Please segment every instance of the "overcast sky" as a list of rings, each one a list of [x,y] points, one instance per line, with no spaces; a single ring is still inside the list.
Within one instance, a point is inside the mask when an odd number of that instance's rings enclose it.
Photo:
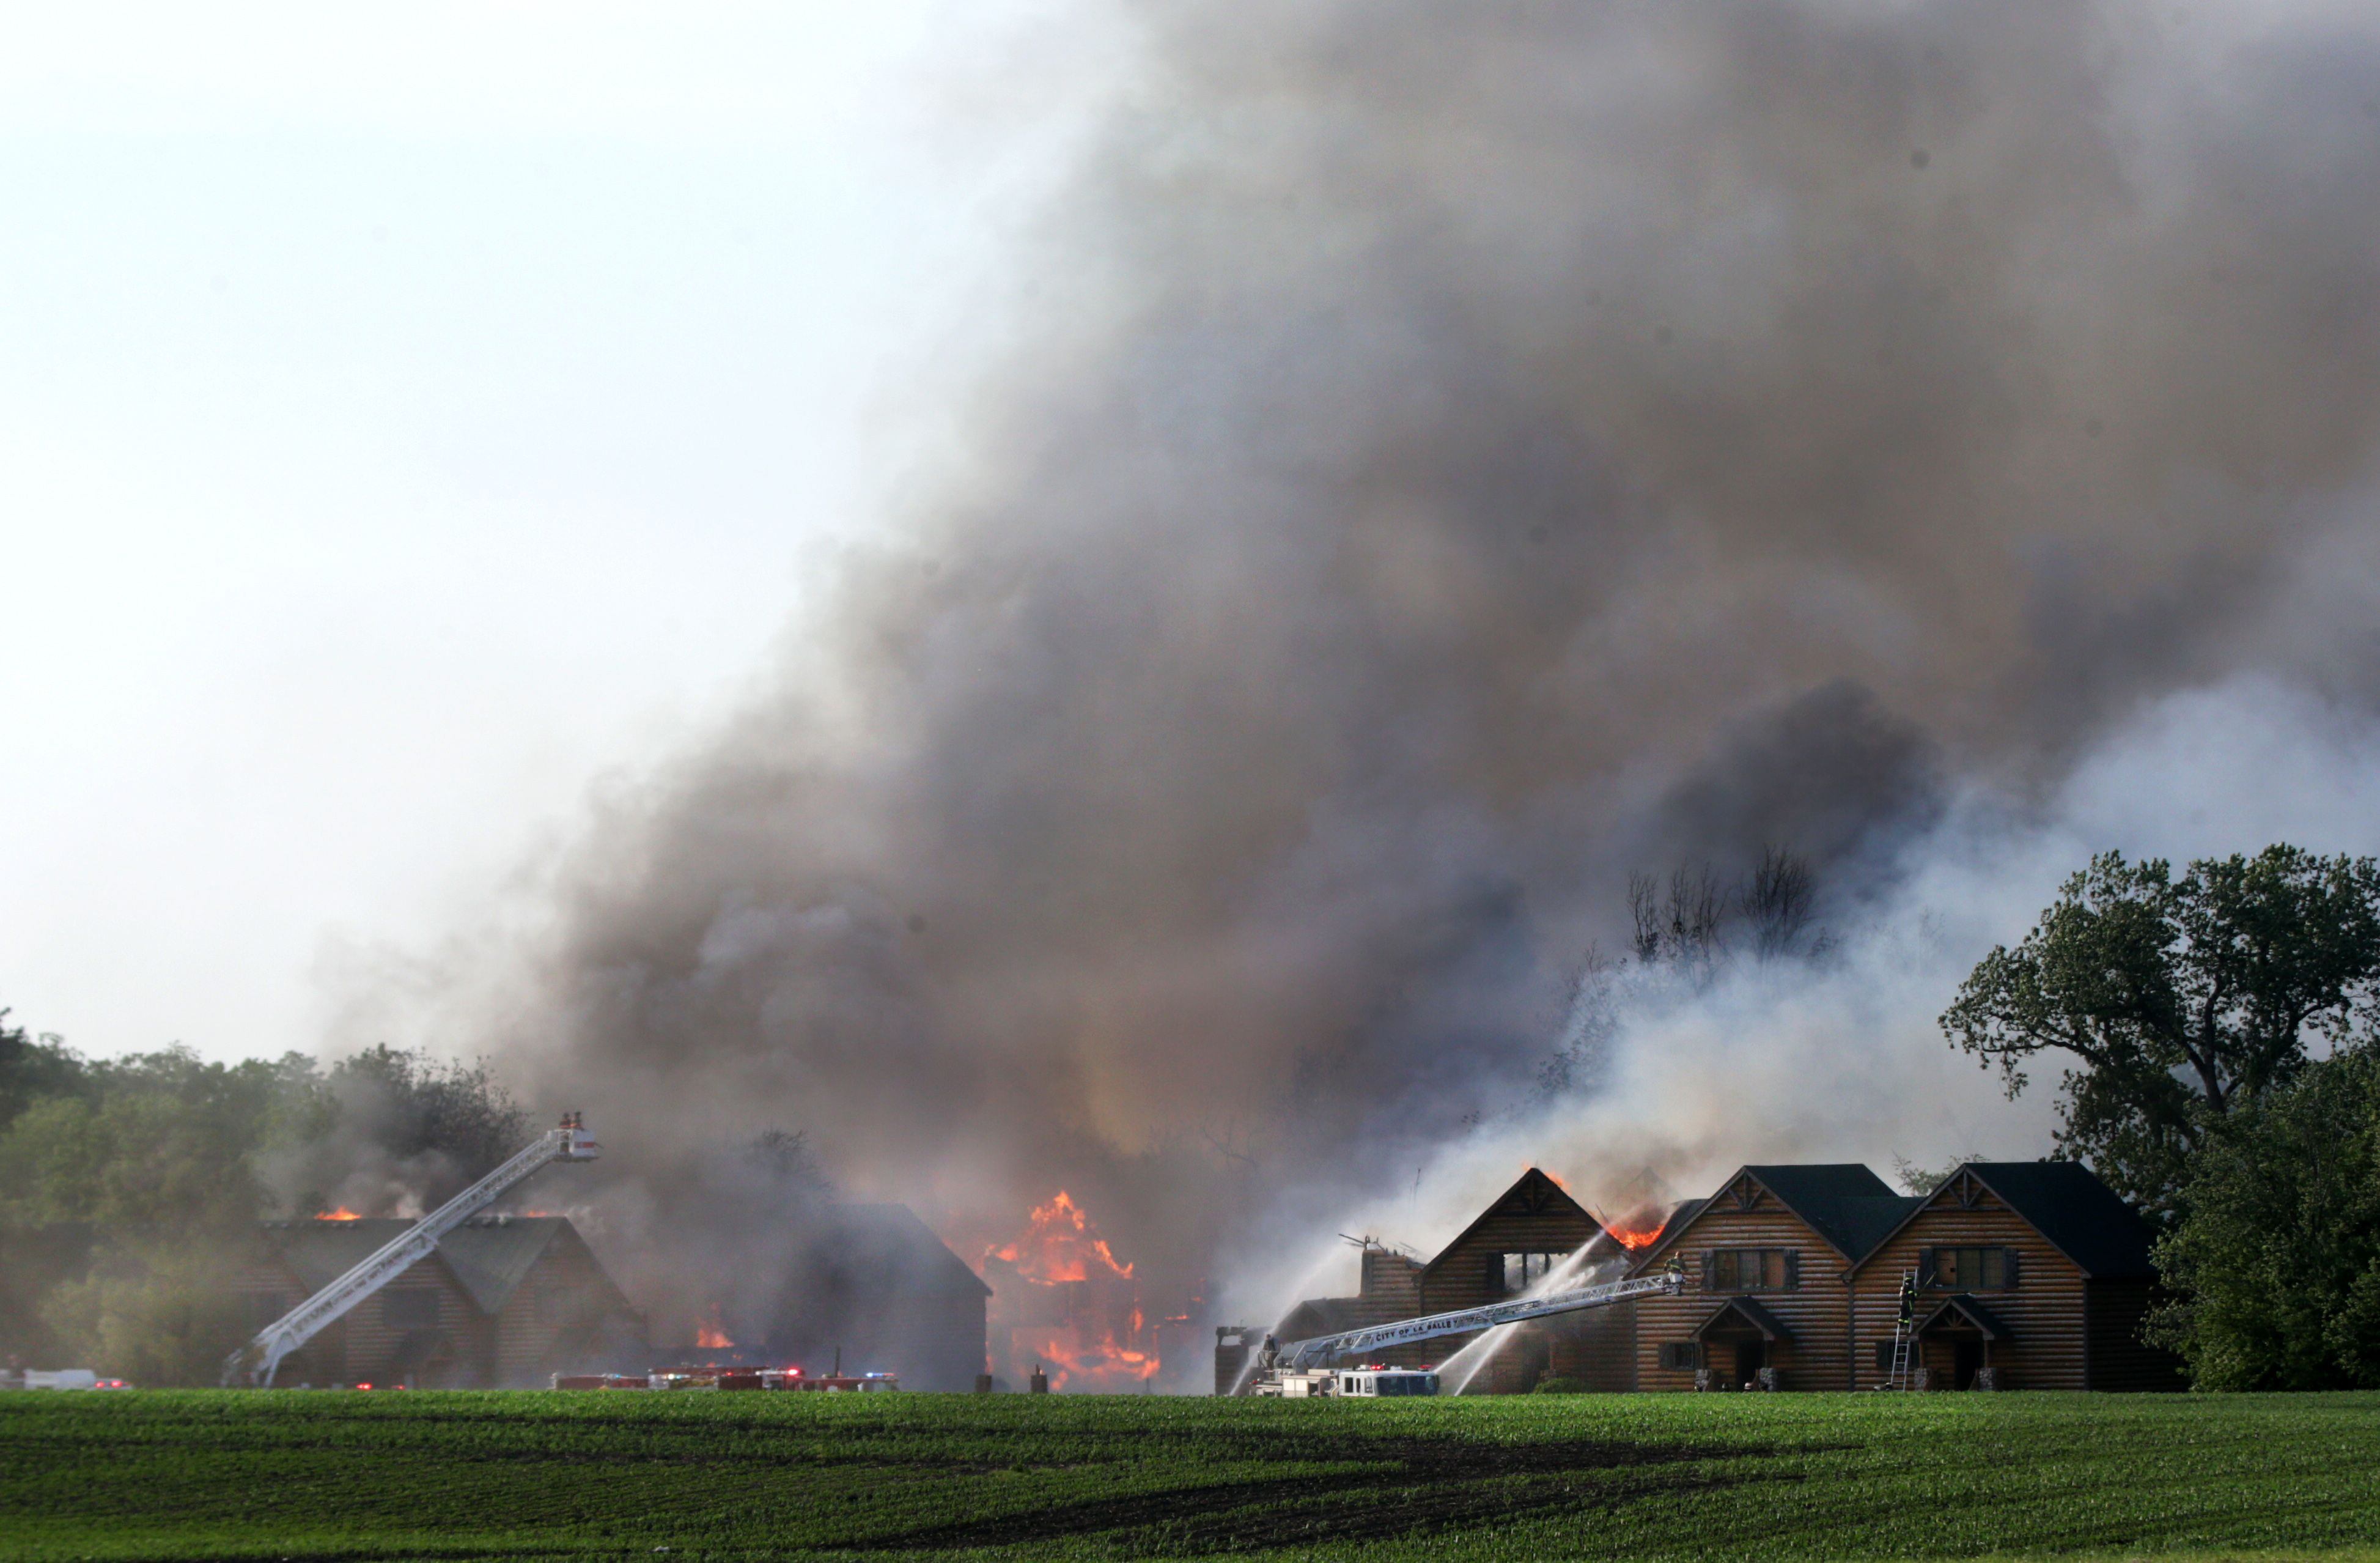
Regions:
[[[15,6],[0,26],[0,1006],[94,1054],[186,1043],[216,1057],[313,1047],[327,1002],[323,974],[356,950],[435,939],[566,825],[597,777],[651,761],[758,674],[839,536],[867,530],[931,443],[914,395],[971,341],[1009,241],[1058,167],[1097,70],[1097,41],[1042,5],[880,0],[707,8],[480,4],[394,8]]]

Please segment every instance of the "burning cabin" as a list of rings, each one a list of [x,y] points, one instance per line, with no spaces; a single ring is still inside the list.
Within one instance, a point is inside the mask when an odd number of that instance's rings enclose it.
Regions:
[[[1275,1326],[1283,1342],[1494,1302],[1529,1289],[1575,1253],[1626,1262],[1628,1274],[1646,1276],[1674,1264],[1683,1272],[1682,1290],[1515,1325],[1469,1383],[1470,1392],[1519,1393],[1553,1375],[1601,1391],[1678,1389],[1858,1389],[1883,1382],[1888,1370],[1904,1278],[1915,1288],[1912,1388],[2165,1389],[2180,1387],[2178,1360],[2139,1339],[2156,1280],[2143,1219],[2079,1163],[1968,1163],[1928,1195],[1901,1195],[1857,1163],[1742,1166],[1712,1196],[1678,1206],[1645,1232],[1604,1226],[1534,1167],[1427,1264],[1367,1242],[1358,1296],[1305,1300]],[[1263,1331],[1218,1331],[1217,1393],[1231,1393]],[[1477,1337],[1454,1336],[1390,1349],[1383,1358],[1401,1366],[1444,1362]]]
[[[1051,1201],[1034,1209],[1024,1235],[986,1253],[984,1269],[994,1295],[992,1340],[995,1373],[1013,1386],[1026,1385],[1038,1371],[1050,1388],[1113,1392],[1148,1389],[1160,1368],[1160,1336],[1167,1326],[1186,1325],[1186,1319],[1152,1319],[1146,1310],[1134,1264],[1118,1259],[1077,1203],[1062,1189]]]
[[[706,1326],[695,1348],[698,1357],[774,1366],[799,1366],[815,1378],[834,1372],[892,1374],[906,1389],[971,1390],[986,1362],[986,1305],[991,1290],[910,1208],[895,1203],[826,1205],[771,1237],[771,1270],[764,1298]]]
[[[279,1382],[451,1387],[528,1386],[545,1384],[551,1374],[642,1355],[645,1325],[566,1217],[486,1215],[473,1218],[442,1237],[435,1250],[292,1354],[279,1374]],[[411,1221],[376,1218],[322,1219],[267,1223],[258,1251],[235,1276],[250,1330],[262,1329],[404,1231]]]
[[[1545,1172],[1532,1166],[1427,1262],[1374,1239],[1364,1240],[1357,1295],[1302,1300],[1270,1332],[1286,1342],[1495,1303],[1527,1293],[1579,1253],[1607,1267],[1627,1260],[1627,1246]],[[1524,1393],[1547,1375],[1571,1378],[1598,1388],[1630,1388],[1636,1301],[1509,1325],[1507,1338],[1467,1384],[1470,1393]],[[1218,1330],[1217,1393],[1232,1393],[1265,1332],[1228,1327]],[[1444,1363],[1478,1336],[1451,1336],[1387,1349],[1375,1355],[1390,1365],[1410,1368]]]

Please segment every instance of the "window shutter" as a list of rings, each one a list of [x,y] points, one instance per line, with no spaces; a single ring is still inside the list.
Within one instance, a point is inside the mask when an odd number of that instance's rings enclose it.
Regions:
[[[2008,1289],[2016,1289],[2019,1280],[2019,1250],[2011,1247],[2003,1250],[2003,1288]]]
[[[1800,1288],[1800,1251],[1785,1251],[1783,1258],[1783,1289],[1794,1290]]]
[[[1700,1287],[1704,1291],[1716,1290],[1716,1253],[1712,1251],[1705,1251],[1701,1257]]]
[[[1920,1250],[1918,1267],[1918,1284],[1921,1288],[1930,1288],[1937,1284],[1937,1269],[1935,1248],[1929,1247]]]

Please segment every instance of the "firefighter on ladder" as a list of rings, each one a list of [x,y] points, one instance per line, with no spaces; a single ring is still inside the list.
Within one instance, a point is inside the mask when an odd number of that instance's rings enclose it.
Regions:
[[[1885,1388],[1907,1389],[1914,1316],[1918,1294],[1917,1271],[1905,1271],[1901,1278],[1892,1358]]]

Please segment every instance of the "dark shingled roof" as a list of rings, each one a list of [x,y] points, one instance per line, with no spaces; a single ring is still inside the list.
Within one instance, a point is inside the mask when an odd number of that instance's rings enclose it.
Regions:
[[[1855,1259],[1864,1258],[1872,1252],[1914,1211],[1925,1203],[1922,1196],[1864,1197],[1839,1202],[1833,1215],[1850,1239],[1845,1250]]]
[[[900,1277],[902,1292],[911,1295],[954,1295],[990,1297],[992,1289],[905,1204],[889,1203],[844,1203],[828,1208],[827,1225],[832,1230],[820,1251],[855,1274]]]
[[[1917,1197],[1900,1197],[1863,1164],[1752,1165],[1743,1168],[1838,1251],[1854,1261],[1864,1256],[1924,1201]]]
[[[2139,1215],[2083,1166],[2071,1162],[1966,1163],[1959,1171],[1972,1174],[2089,1276],[2103,1278],[2152,1278],[2157,1274],[2150,1257],[2151,1232]],[[1728,1179],[1749,1175],[1857,1266],[1930,1203],[1930,1196],[1897,1196],[1867,1167],[1860,1164],[1748,1165]],[[1634,1269],[1648,1271],[1703,1207],[1682,1207],[1664,1230],[1662,1239],[1640,1256]]]
[[[480,1309],[491,1315],[498,1312],[537,1262],[558,1240],[569,1225],[565,1217],[510,1217],[504,1225],[469,1223],[448,1233],[440,1242],[439,1251]]]
[[[478,1217],[442,1237],[435,1251],[483,1313],[496,1313],[534,1264],[570,1223],[561,1216]],[[268,1231],[268,1241],[310,1291],[318,1291],[414,1225],[409,1219],[365,1218],[350,1220],[313,1220],[273,1225]]]
[[[2151,1233],[2143,1218],[2082,1165],[2069,1161],[2009,1163],[1970,1162],[1959,1166],[1933,1196],[1911,1202],[1912,1212],[1870,1247],[1870,1253],[1964,1175],[1972,1175],[2091,1278],[2154,1279],[2157,1274],[2150,1256]]]
[[[1964,1166],[2087,1275],[2095,1278],[2148,1278],[2157,1274],[2150,1256],[2151,1232],[2140,1215],[2082,1164],[2066,1161],[1968,1164]]]

